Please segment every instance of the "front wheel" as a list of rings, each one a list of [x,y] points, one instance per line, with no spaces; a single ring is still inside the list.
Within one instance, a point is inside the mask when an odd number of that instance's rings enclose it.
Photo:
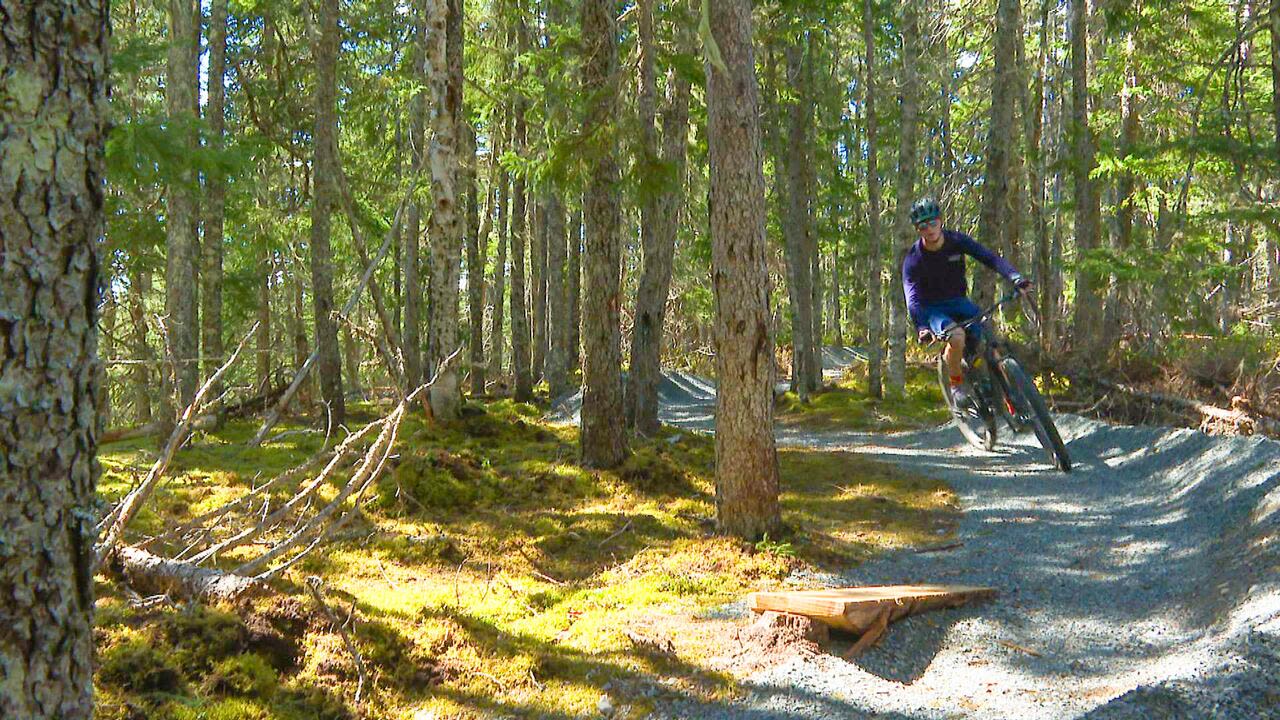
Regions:
[[[1000,369],[1013,396],[1012,400],[1021,412],[1030,411],[1030,421],[1038,440],[1055,466],[1063,472],[1069,472],[1071,468],[1071,461],[1066,448],[1039,391],[1016,360],[1012,358],[1006,358],[1000,364]]]
[[[941,391],[952,418],[952,422],[961,432],[969,443],[975,447],[990,451],[994,449],[997,439],[995,419],[990,413],[979,413],[976,408],[960,408],[956,406],[952,397],[948,370],[944,359],[940,356],[938,360],[938,374]],[[977,400],[977,392],[975,387],[975,400]]]

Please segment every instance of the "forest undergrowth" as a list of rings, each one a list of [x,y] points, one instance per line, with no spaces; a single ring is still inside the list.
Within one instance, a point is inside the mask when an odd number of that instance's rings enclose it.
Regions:
[[[362,512],[324,547],[276,580],[271,593],[227,607],[138,598],[115,582],[100,578],[96,638],[98,716],[107,719],[426,718],[506,716],[575,717],[597,713],[601,697],[611,697],[617,716],[642,716],[658,697],[728,698],[737,692],[727,658],[740,622],[720,618],[715,609],[754,590],[782,587],[795,570],[847,568],[890,548],[939,542],[951,533],[958,512],[955,496],[944,483],[911,475],[850,452],[780,451],[785,535],[751,544],[714,534],[713,439],[666,428],[659,438],[636,442],[630,459],[615,471],[589,471],[577,466],[577,427],[544,423],[534,406],[498,400],[469,406],[462,420],[447,427],[406,419],[394,463],[363,501]],[[297,424],[282,426],[280,440],[249,450],[250,422],[231,422],[218,432],[199,433],[177,457],[169,480],[130,529],[136,542],[235,498],[320,450],[326,437]],[[153,451],[146,441],[125,441],[103,447],[103,496],[116,500],[143,474]],[[359,703],[355,697],[361,674],[342,632],[354,641],[368,678]],[[356,405],[352,422],[378,417],[381,408]],[[317,577],[328,611],[321,610],[305,584]],[[255,549],[239,547],[216,564],[230,565]],[[325,494],[336,494],[346,478],[335,476]],[[294,488],[273,488],[282,503]]]

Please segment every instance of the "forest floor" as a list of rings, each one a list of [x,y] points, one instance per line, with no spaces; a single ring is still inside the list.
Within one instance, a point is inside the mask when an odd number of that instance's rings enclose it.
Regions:
[[[842,572],[819,572],[804,578],[806,587],[938,582],[995,586],[1002,594],[993,603],[913,617],[894,625],[880,645],[851,661],[840,654],[848,646],[837,641],[824,652],[798,653],[741,678],[750,693],[728,702],[709,703],[678,699],[660,707],[659,717],[712,719],[875,718],[1280,718],[1280,527],[1280,443],[1259,437],[1212,437],[1190,429],[1119,426],[1063,414],[1057,419],[1078,468],[1067,476],[1052,470],[1034,439],[1016,436],[990,454],[965,446],[958,431],[945,427],[891,434],[779,426],[780,445],[852,452],[882,459],[910,472],[943,479],[959,493],[964,515],[955,537],[935,552],[897,551]],[[679,409],[687,425],[708,427],[693,406]],[[721,610],[726,617],[751,615],[741,603]]]
[[[175,719],[537,717],[599,716],[602,699],[613,704],[614,717],[644,717],[662,698],[724,703],[742,692],[734,677],[762,659],[742,656],[735,640],[744,622],[717,612],[750,591],[790,586],[812,573],[842,571],[890,550],[945,542],[958,522],[955,497],[946,484],[852,452],[789,448],[780,452],[786,534],[751,545],[714,535],[713,439],[677,428],[635,445],[631,460],[614,472],[585,471],[575,464],[577,427],[544,421],[540,408],[498,400],[478,404],[455,426],[428,426],[415,417],[402,428],[399,455],[367,500],[358,519],[275,584],[276,593],[233,608],[139,600],[114,580],[98,583],[98,717]],[[168,480],[132,526],[133,541],[150,537],[228,501],[315,454],[326,439],[298,424],[282,425],[280,440],[247,450],[254,423],[244,420],[197,436],[177,456]],[[154,456],[154,439],[117,442],[101,447],[102,495],[113,501],[135,484]],[[322,579],[325,601],[351,632],[371,678],[361,703],[354,701],[359,672],[338,631],[317,607],[302,582],[310,575]],[[898,426],[914,425],[915,403],[883,403],[876,415]],[[355,404],[348,421],[353,428],[382,414],[380,405]],[[251,546],[217,560],[225,567],[259,552]],[[294,490],[281,487],[275,506]],[[338,475],[324,500],[346,479]]]
[[[1062,428],[1080,468],[1067,477],[1053,471],[1027,438],[1014,438],[993,453],[974,451],[934,416],[940,403],[931,372],[912,370],[906,399],[869,404],[853,390],[863,382],[856,368],[806,406],[783,394],[778,405],[785,535],[750,545],[714,536],[713,441],[714,386],[695,376],[673,373],[663,383],[663,436],[637,445],[634,457],[616,472],[583,471],[574,464],[576,427],[544,420],[538,408],[497,400],[453,427],[406,425],[402,452],[355,524],[277,584],[277,595],[237,608],[163,604],[138,608],[114,581],[98,585],[99,716],[106,718],[324,718],[573,717],[770,718],[1280,717],[1274,678],[1280,669],[1280,444],[1260,438],[1214,438],[1189,430],[1117,426],[1061,415]],[[894,625],[880,645],[850,661],[840,657],[850,640],[761,646],[742,598],[751,590],[901,582],[988,583],[1002,592],[994,603],[919,616]],[[251,452],[242,448],[253,427],[235,422],[215,434],[198,434],[134,531],[141,537],[209,508],[313,454],[324,438],[303,432]],[[103,495],[116,498],[133,483],[153,452],[136,440],[103,447]],[[355,703],[356,667],[333,625],[317,612],[300,581],[310,574],[323,579],[327,601],[355,638],[372,680],[362,702]],[[352,420],[372,419],[380,409],[365,404]]]

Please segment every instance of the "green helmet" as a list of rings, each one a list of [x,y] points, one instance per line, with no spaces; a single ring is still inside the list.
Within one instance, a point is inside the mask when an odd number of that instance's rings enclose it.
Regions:
[[[939,204],[933,197],[925,197],[916,201],[910,208],[910,219],[913,224],[917,224],[929,221],[939,217],[941,213]]]

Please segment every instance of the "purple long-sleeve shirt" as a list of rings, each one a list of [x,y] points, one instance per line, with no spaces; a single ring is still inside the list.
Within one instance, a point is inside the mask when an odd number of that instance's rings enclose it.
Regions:
[[[902,267],[903,285],[909,312],[918,329],[926,327],[919,319],[919,311],[924,305],[967,296],[967,286],[964,255],[970,255],[1007,279],[1013,280],[1018,274],[1015,268],[1004,259],[983,246],[966,234],[955,230],[943,229],[943,245],[936,251],[925,250],[922,239],[917,240],[905,254]]]

